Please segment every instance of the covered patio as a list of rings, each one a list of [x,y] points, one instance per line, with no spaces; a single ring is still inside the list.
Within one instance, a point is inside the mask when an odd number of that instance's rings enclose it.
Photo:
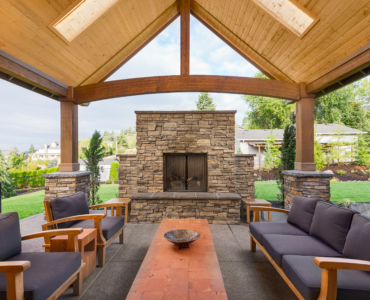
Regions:
[[[90,203],[90,172],[81,171],[78,161],[79,109],[89,109],[90,103],[117,98],[123,101],[134,101],[132,96],[161,93],[200,92],[228,93],[272,97],[296,104],[296,168],[284,172],[284,213],[288,214],[297,195],[306,200],[320,198],[326,202],[330,201],[330,175],[317,172],[314,157],[314,109],[315,99],[370,75],[370,1],[314,0],[211,0],[101,0],[0,0],[0,78],[14,84],[59,102],[61,121],[61,161],[58,172],[46,176],[45,200],[49,202],[53,199],[82,192],[83,202]],[[98,246],[105,246],[99,254],[99,267],[84,281],[81,295],[73,297],[69,286],[59,299],[123,299],[131,292],[131,299],[145,299],[145,293],[137,294],[135,288],[142,282],[138,276],[148,270],[140,267],[152,263],[161,251],[156,234],[168,219],[194,219],[211,233],[211,238],[190,253],[201,263],[222,273],[222,278],[217,278],[220,290],[209,292],[207,299],[298,299],[305,299],[282,272],[265,250],[250,234],[249,227],[240,216],[241,201],[254,199],[253,159],[235,155],[235,111],[191,112],[141,111],[138,104],[138,156],[120,156],[120,199],[132,199],[131,218],[124,219],[118,212],[110,217],[120,217],[121,227],[105,241],[100,224],[101,216],[94,216],[94,225],[98,232]],[[270,79],[207,75],[192,75],[190,65],[190,19],[192,15],[265,75]],[[106,81],[113,73],[125,64],[178,17],[181,23],[180,75],[137,78]],[[178,193],[171,177],[166,183],[165,167],[176,161],[182,162],[184,176],[175,183],[184,189],[189,187],[188,181],[193,180],[193,190]],[[336,296],[336,271],[324,269],[323,281],[326,285],[322,290],[321,299],[334,300]],[[40,231],[45,222],[42,214],[21,221],[22,235]],[[43,239],[23,242],[23,252],[43,251]],[[196,171],[201,179],[194,179],[189,172],[191,159],[204,168]],[[278,209],[272,212],[273,221],[286,223],[286,215],[277,214]],[[215,261],[210,261],[199,249],[207,249]],[[57,223],[47,205],[48,222]],[[69,280],[81,281],[81,274],[74,273]],[[68,242],[73,240],[76,251],[77,237],[68,235]],[[369,262],[357,268],[370,270]],[[183,206],[196,207],[193,212]],[[80,285],[73,285],[74,294]],[[13,282],[21,280],[12,275]]]

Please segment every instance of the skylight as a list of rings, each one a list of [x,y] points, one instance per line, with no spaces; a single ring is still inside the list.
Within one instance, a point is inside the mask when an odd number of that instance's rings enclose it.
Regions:
[[[92,24],[119,0],[78,0],[68,9],[55,20],[50,26],[65,38],[69,43],[74,39]]]
[[[253,0],[255,3],[267,12],[273,17],[294,33],[301,38],[313,27],[318,20],[318,18],[316,17],[302,5],[294,0]]]

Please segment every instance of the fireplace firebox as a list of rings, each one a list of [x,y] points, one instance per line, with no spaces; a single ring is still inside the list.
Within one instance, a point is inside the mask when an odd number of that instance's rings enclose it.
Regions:
[[[207,154],[197,154],[193,153],[189,154],[185,153],[178,154],[171,153],[169,154],[164,154],[164,192],[207,192],[208,179],[207,164]]]

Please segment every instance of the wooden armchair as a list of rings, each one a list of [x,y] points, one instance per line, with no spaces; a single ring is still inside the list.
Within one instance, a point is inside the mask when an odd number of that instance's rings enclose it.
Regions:
[[[101,204],[88,207],[86,203],[84,193],[80,192],[73,195],[54,199],[50,201],[44,201],[45,213],[46,213],[47,223],[41,226],[43,230],[55,229],[56,226],[60,227],[73,228],[79,227],[84,228],[95,228],[97,231],[97,240],[98,266],[103,267],[105,263],[106,249],[118,236],[120,244],[124,244],[124,230],[126,226],[124,218],[121,213],[121,209],[124,204],[122,203],[117,203]],[[68,217],[61,217],[58,213],[58,208],[63,207],[63,211],[69,210],[69,207],[73,208],[77,205],[77,209],[71,209]],[[99,208],[104,208],[104,214],[91,214],[90,209],[97,209]],[[50,238],[45,236],[45,251],[50,252]],[[107,216],[107,209],[111,207],[111,216]],[[116,211],[116,216],[114,216],[114,207]]]
[[[80,228],[53,230],[40,232],[21,237],[20,233],[18,213],[7,213],[0,216],[0,241],[5,239],[9,242],[0,244],[0,273],[6,273],[6,290],[0,290],[0,298],[9,300],[32,299],[57,299],[72,283],[73,287],[73,294],[77,296],[80,295],[82,288],[82,277],[81,270],[86,265],[82,262],[81,255],[78,251],[78,243],[77,236],[84,230]],[[61,253],[45,253],[35,252],[33,253],[21,252],[21,240],[26,240],[43,237],[48,238],[59,235],[68,235],[67,252]],[[54,266],[50,270],[50,264]],[[0,286],[5,286],[3,282]]]

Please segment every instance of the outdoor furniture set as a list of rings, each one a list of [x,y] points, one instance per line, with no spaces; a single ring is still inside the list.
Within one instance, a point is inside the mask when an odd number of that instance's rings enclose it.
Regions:
[[[351,210],[333,205],[316,198],[309,198],[296,196],[290,211],[282,209],[255,206],[251,208],[254,213],[254,222],[249,225],[251,237],[251,250],[256,252],[256,246],[259,247],[299,299],[311,300],[318,299],[323,300],[370,299],[370,220]],[[259,222],[259,211],[280,212],[288,215],[287,222]]]

